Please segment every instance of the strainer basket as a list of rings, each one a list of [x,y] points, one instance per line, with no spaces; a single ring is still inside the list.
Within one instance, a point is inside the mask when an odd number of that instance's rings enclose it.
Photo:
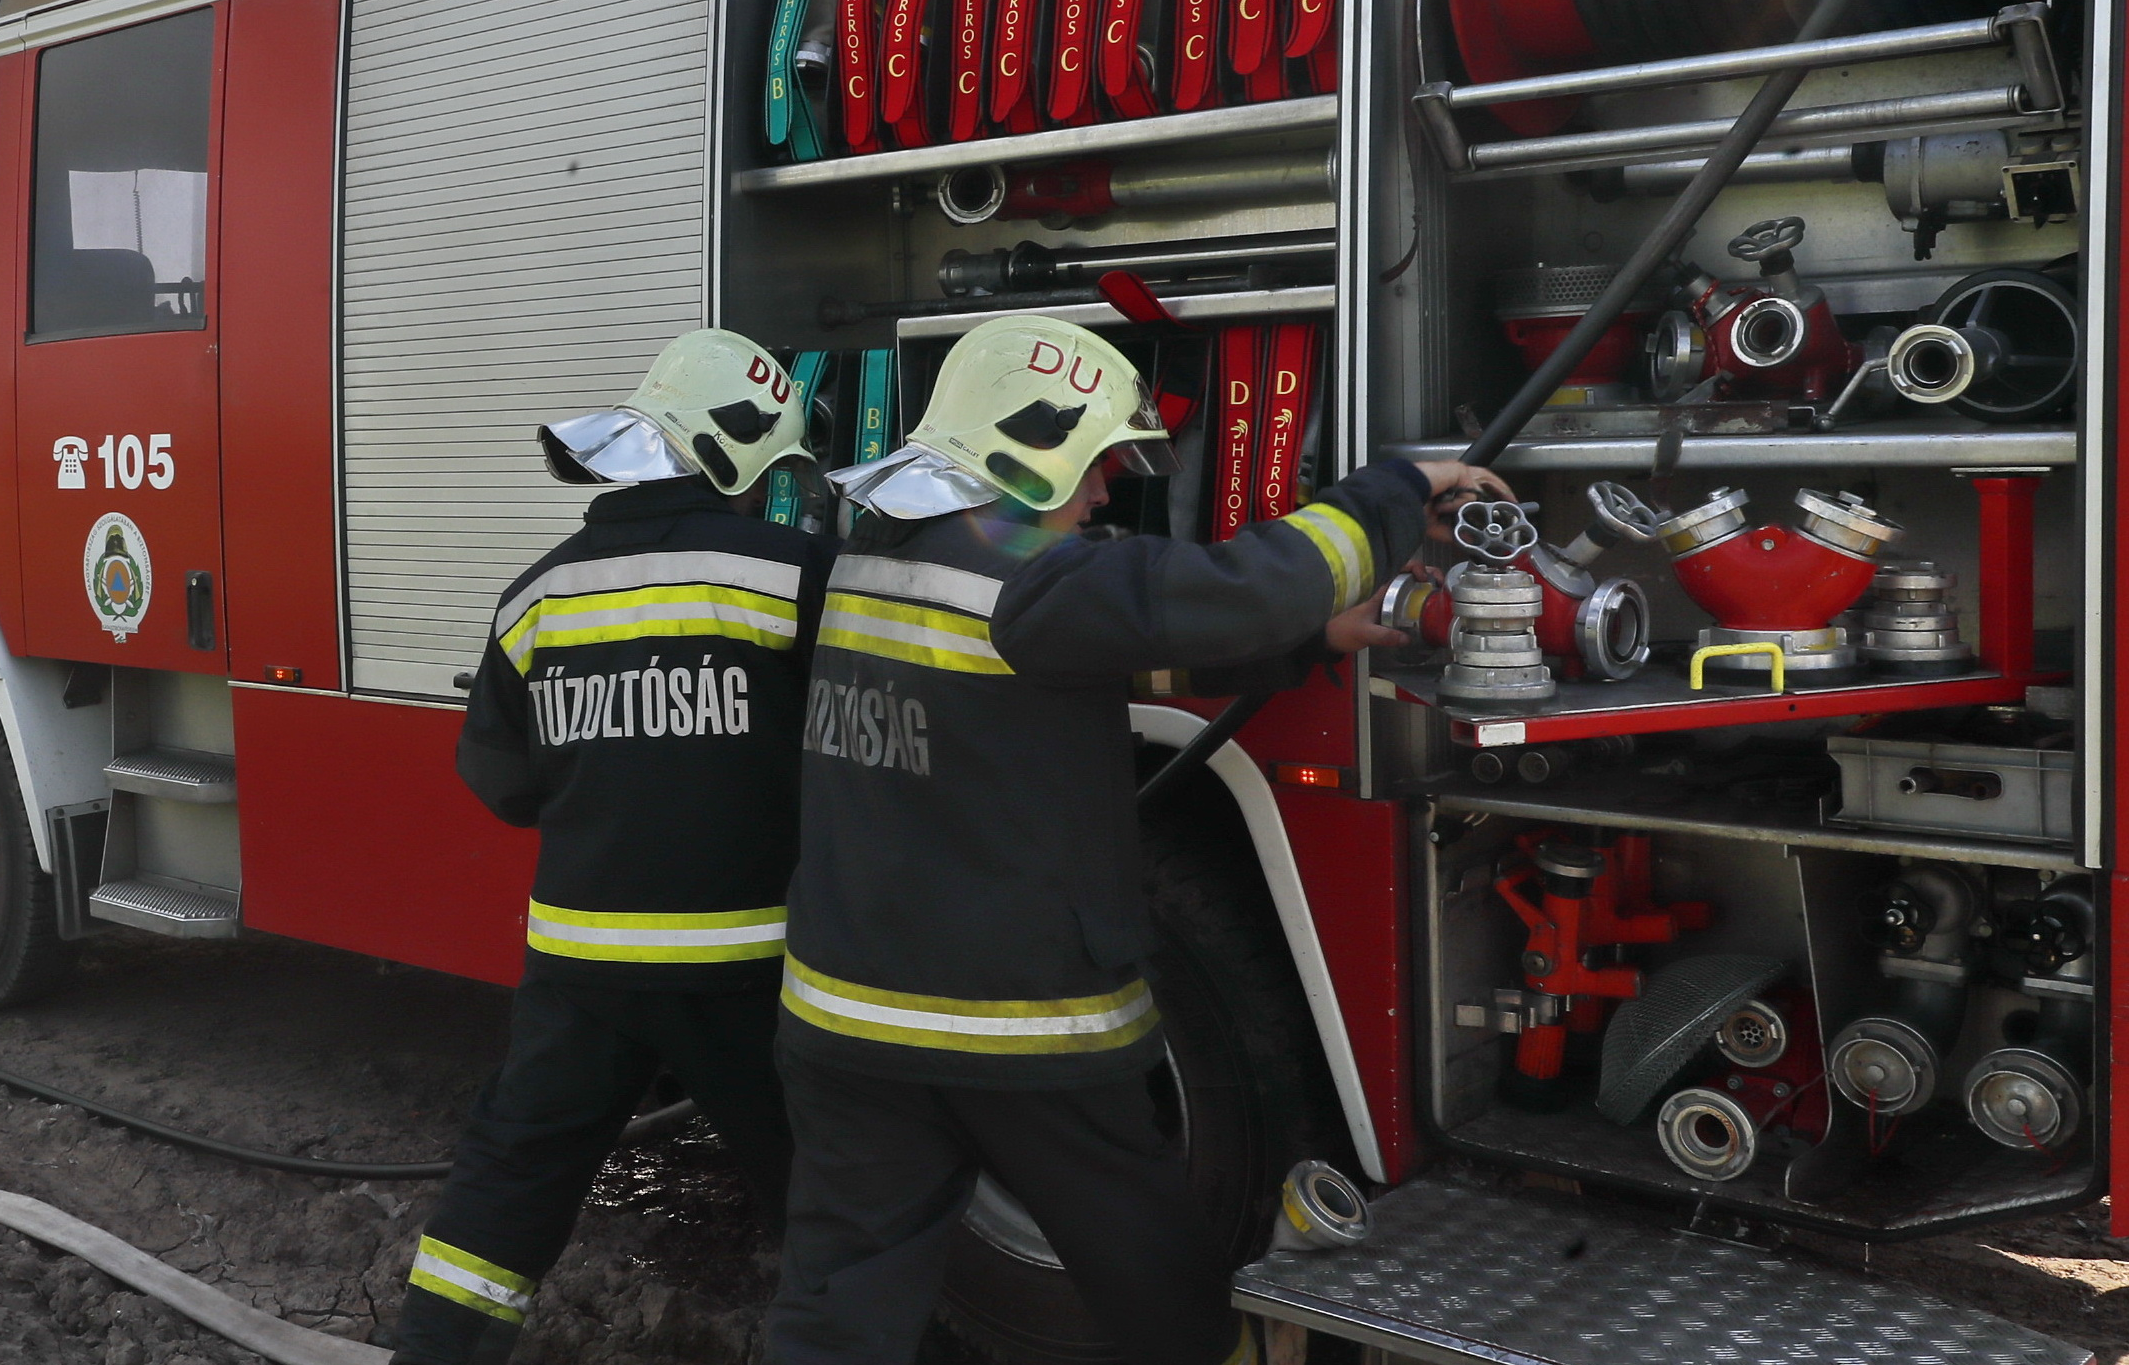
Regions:
[[[1604,1035],[1597,1108],[1604,1116],[1621,1125],[1633,1124],[1710,1040],[1733,1011],[1785,974],[1789,966],[1779,959],[1747,955],[1704,955],[1679,960],[1648,975],[1640,997],[1623,1003],[1614,1014]]]

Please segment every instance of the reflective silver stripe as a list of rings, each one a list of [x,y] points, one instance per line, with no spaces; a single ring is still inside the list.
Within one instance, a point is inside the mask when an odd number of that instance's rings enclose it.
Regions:
[[[684,929],[650,929],[606,928],[560,923],[534,914],[529,916],[528,931],[552,939],[583,944],[646,947],[710,947],[780,941],[785,937],[786,926],[783,921],[726,928]]]
[[[417,1251],[411,1270],[457,1287],[475,1296],[522,1316],[528,1312],[533,1302],[533,1294],[519,1292],[471,1270],[443,1259],[427,1251]]]
[[[799,977],[787,964],[784,986],[792,995],[826,1013],[891,1027],[970,1035],[1039,1037],[1107,1033],[1137,1020],[1154,1007],[1152,993],[1143,990],[1117,1009],[1091,1014],[1028,1016],[1006,1016],[944,1013],[896,1007],[855,999],[823,990]]]
[[[992,614],[1003,582],[983,575],[936,564],[847,554],[837,558],[829,582],[829,587],[929,602],[988,619]]]
[[[715,551],[685,551],[651,553],[560,565],[542,574],[499,608],[494,626],[497,637],[503,636],[542,599],[673,584],[708,583],[729,586],[795,601],[800,591],[802,572],[798,565]]]
[[[1372,591],[1374,580],[1373,548],[1364,529],[1346,512],[1326,502],[1304,507],[1282,519],[1281,523],[1305,533],[1324,557],[1334,580],[1335,609],[1341,611],[1358,603]]]
[[[968,655],[1002,662],[1001,656],[986,638],[930,628],[922,625],[837,610],[823,611],[820,628],[824,636],[833,631],[844,631],[856,635],[874,637],[953,654]]]

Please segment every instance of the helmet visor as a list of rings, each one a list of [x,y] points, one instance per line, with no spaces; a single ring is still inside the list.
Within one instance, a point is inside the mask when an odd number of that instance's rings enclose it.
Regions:
[[[1179,472],[1180,466],[1172,441],[1161,438],[1122,442],[1111,446],[1103,453],[1107,458],[1115,461],[1121,472],[1145,476],[1173,475]]]
[[[1128,472],[1146,476],[1171,475],[1179,472],[1179,462],[1156,399],[1143,377],[1137,377],[1138,406],[1118,436],[1123,437],[1111,445],[1103,452]]]
[[[625,410],[610,410],[543,425],[538,434],[553,473],[565,482],[639,483],[687,476],[697,472],[649,419]],[[590,477],[573,477],[571,464]]]

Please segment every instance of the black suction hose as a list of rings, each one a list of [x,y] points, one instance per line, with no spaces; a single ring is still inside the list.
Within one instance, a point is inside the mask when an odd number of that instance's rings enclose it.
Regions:
[[[170,1127],[2,1070],[0,1085],[55,1103],[78,1107],[93,1115],[174,1145],[188,1148],[250,1165],[297,1174],[340,1179],[386,1181],[443,1179],[450,1173],[452,1162],[378,1163],[345,1162],[259,1151]],[[623,1132],[623,1142],[634,1140],[693,1114],[697,1108],[690,1099],[633,1119]]]
[[[1137,805],[1142,811],[1201,766],[1267,702],[1272,693],[1238,696],[1137,790]]]
[[[1582,318],[1461,456],[1464,463],[1488,467],[1584,359],[1657,269],[1670,257],[1796,91],[1808,71],[1800,68],[1772,73],[1654,229]],[[1839,21],[1850,0],[1821,0],[1795,39],[1805,43],[1826,36]]]

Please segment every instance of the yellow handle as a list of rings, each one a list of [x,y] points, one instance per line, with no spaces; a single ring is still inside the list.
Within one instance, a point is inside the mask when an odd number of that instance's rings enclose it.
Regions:
[[[1692,690],[1703,690],[1704,662],[1710,657],[1762,654],[1772,656],[1771,674],[1773,691],[1780,694],[1785,688],[1785,657],[1781,646],[1771,642],[1752,642],[1709,646],[1698,649],[1691,657],[1689,668],[1689,685]]]

